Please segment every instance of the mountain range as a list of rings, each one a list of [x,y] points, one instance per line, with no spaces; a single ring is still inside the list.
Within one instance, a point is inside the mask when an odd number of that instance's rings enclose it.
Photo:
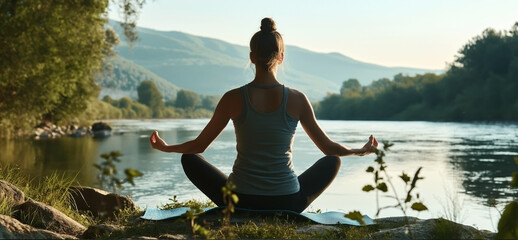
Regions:
[[[114,29],[120,36],[120,43],[115,49],[119,55],[112,59],[112,70],[102,75],[98,81],[102,88],[101,97],[107,94],[115,98],[123,96],[135,97],[138,84],[143,80],[151,80],[155,82],[166,98],[174,98],[178,89],[187,89],[205,95],[221,95],[230,89],[238,87],[247,83],[253,79],[254,73],[249,61],[249,47],[229,43],[221,40],[193,35],[176,31],[159,31],[147,28],[138,27],[137,30],[140,40],[131,46],[124,38],[119,24],[111,20],[108,25]],[[282,83],[302,91],[313,101],[321,100],[329,92],[338,93],[342,82],[350,78],[356,78],[364,85],[381,78],[391,78],[395,75],[401,73],[407,75],[421,74],[427,72],[440,73],[440,70],[423,69],[400,67],[388,67],[362,62],[343,55],[339,53],[321,53],[308,50],[296,46],[286,45],[285,59],[278,72],[278,79]]]

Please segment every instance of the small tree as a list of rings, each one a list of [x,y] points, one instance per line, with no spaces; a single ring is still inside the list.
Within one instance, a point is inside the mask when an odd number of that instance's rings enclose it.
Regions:
[[[159,117],[157,116],[164,107],[163,99],[163,95],[162,94],[156,86],[155,83],[149,80],[143,80],[137,89],[138,93],[138,101],[143,104],[151,108],[153,112],[153,117]]]
[[[175,107],[193,110],[195,108],[201,103],[201,100],[197,93],[187,90],[182,90],[178,91],[177,96],[175,103]]]

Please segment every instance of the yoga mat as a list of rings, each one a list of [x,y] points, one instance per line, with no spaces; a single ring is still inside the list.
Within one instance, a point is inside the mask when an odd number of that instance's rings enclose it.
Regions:
[[[341,212],[333,211],[321,213],[310,213],[306,212],[300,213],[288,210],[254,210],[238,208],[234,208],[239,212],[244,212],[264,214],[270,214],[278,213],[292,215],[302,217],[312,221],[316,223],[327,225],[343,224],[347,225],[356,226],[361,226],[361,224],[355,220],[344,217],[345,213]],[[168,210],[164,210],[153,208],[147,208],[144,215],[140,218],[148,220],[154,220],[156,221],[170,219],[180,217],[191,209],[187,207],[182,207]],[[214,207],[212,208],[203,208],[204,212],[200,214],[208,213],[213,211],[222,210],[224,207]],[[363,219],[367,225],[371,225],[375,223],[371,218],[364,214]]]

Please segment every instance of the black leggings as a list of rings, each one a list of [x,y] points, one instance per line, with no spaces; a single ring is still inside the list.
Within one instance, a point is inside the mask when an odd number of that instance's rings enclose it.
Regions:
[[[317,161],[317,162],[298,177],[300,188],[299,192],[288,195],[274,196],[252,195],[237,193],[239,200],[236,206],[249,209],[274,210],[289,210],[301,212],[309,206],[330,184],[336,176],[341,164],[340,158],[335,156],[325,156]],[[181,160],[184,171],[193,184],[218,206],[224,206],[221,188],[226,184],[228,177],[218,169],[208,162],[200,154],[183,154]]]

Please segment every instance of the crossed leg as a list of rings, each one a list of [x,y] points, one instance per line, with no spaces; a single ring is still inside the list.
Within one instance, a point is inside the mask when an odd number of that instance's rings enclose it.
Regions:
[[[249,195],[237,193],[240,200],[238,204],[239,207],[254,209],[286,209],[301,212],[305,209],[329,186],[336,176],[341,164],[340,158],[335,156],[325,156],[319,160],[298,177],[300,188],[299,192],[294,194],[278,196]],[[218,206],[223,206],[223,195],[221,189],[227,182],[228,176],[206,161],[204,157],[198,154],[183,154],[181,161],[185,172],[190,181]]]

